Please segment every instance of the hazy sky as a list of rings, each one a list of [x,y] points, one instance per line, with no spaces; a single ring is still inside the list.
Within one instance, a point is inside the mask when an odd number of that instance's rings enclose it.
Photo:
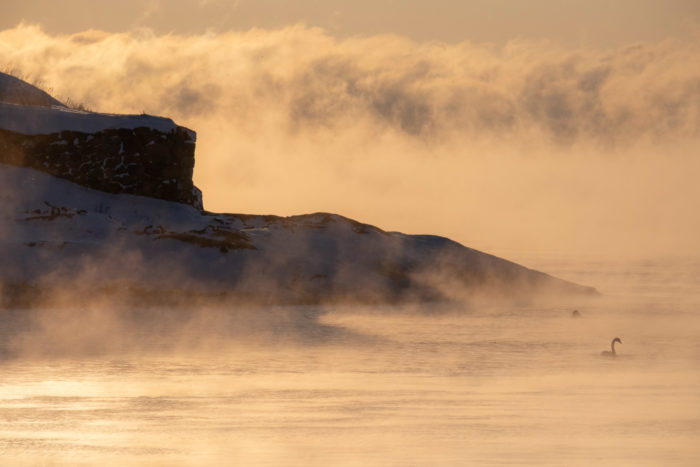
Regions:
[[[572,45],[587,44],[614,46],[637,41],[649,41],[686,34],[700,22],[700,2],[692,0],[409,0],[85,0],[1,0],[0,30],[15,26],[22,21],[39,24],[49,33],[71,33],[93,28],[117,33],[137,27],[150,27],[157,33],[197,34],[208,30],[218,32],[231,29],[276,28],[300,22],[313,26],[320,26],[339,36],[390,33],[403,35],[418,40],[501,42],[514,38],[549,39]]]
[[[166,1],[0,1],[0,69],[11,69],[60,98],[83,102],[96,111],[164,115],[198,132],[195,177],[208,210],[286,215],[325,211],[335,212],[391,230],[444,235],[472,247],[512,257],[511,250],[643,256],[700,252],[700,185],[700,2],[633,0],[572,2],[567,0],[487,1],[257,1],[176,0]]]

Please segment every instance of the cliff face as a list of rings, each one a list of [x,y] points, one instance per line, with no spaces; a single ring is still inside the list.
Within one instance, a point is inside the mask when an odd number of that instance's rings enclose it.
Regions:
[[[181,127],[175,127],[169,133],[146,127],[107,129],[93,133],[67,130],[48,134],[28,135],[12,131],[0,129],[0,162],[21,167],[29,167],[77,183],[86,187],[112,193],[123,193],[145,196],[192,205],[199,209],[203,208],[201,193],[192,183],[194,164],[195,141],[192,132]]]
[[[113,115],[69,109],[46,93],[12,76],[0,72],[0,163],[36,169],[87,187],[107,192],[140,195],[187,204],[203,210],[201,192],[192,183],[196,133],[177,125],[170,119],[145,115]]]

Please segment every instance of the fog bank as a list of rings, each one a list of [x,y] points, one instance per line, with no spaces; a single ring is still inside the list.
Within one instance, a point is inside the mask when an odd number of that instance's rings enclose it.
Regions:
[[[72,35],[49,35],[36,26],[21,25],[0,33],[0,66],[38,83],[57,98],[81,102],[98,111],[165,115],[198,132],[195,183],[203,190],[205,207],[214,211],[289,214],[323,211],[335,212],[391,230],[445,235],[472,247],[496,253],[512,250],[538,250],[635,256],[685,254],[700,248],[698,207],[700,195],[695,176],[700,171],[700,33],[689,41],[669,40],[610,49],[567,48],[546,42],[512,41],[505,45],[418,43],[395,35],[338,39],[319,29],[295,26],[282,29],[185,36],[156,34],[144,29],[121,33],[90,31]]]

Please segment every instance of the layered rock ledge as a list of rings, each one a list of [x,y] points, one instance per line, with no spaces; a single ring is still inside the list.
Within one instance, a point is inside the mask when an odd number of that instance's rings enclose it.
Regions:
[[[201,192],[192,183],[196,135],[193,131],[175,124],[169,119],[144,115],[113,115],[71,110],[61,106],[45,107],[0,103],[0,163],[36,169],[90,188],[112,193],[121,193],[146,196],[190,205],[199,209],[203,209]]]

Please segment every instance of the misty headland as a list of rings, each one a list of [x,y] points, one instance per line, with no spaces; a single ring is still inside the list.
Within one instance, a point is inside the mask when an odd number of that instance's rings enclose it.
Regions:
[[[41,90],[10,75],[1,74],[0,132],[4,212],[3,241],[3,301],[8,306],[72,303],[77,296],[108,297],[141,305],[228,301],[239,304],[403,303],[407,302],[463,300],[473,296],[518,299],[562,295],[596,295],[595,289],[577,285],[469,248],[443,237],[388,232],[335,214],[321,213],[288,217],[214,213],[204,210],[202,193],[193,185],[196,134],[166,118],[143,115],[111,115],[67,108]]]

